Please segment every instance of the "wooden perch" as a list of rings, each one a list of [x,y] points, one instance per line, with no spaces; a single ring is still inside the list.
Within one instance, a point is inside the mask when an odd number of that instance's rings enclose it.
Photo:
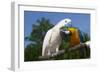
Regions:
[[[86,43],[82,43],[80,44],[75,46],[68,49],[69,53],[71,51],[77,50],[81,48],[90,48],[90,46],[85,44]]]
[[[90,48],[90,46],[85,44],[86,43],[82,43],[80,44],[70,48],[67,50],[61,50],[58,52],[54,54],[56,55],[50,56],[52,55],[48,56],[39,56],[39,59],[49,59],[57,56],[60,55],[65,54],[63,53],[67,52],[65,53],[77,50],[81,48]]]

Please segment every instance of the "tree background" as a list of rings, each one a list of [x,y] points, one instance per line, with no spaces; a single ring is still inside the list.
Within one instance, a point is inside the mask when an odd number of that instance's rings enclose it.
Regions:
[[[42,54],[42,46],[44,37],[47,31],[54,26],[50,21],[50,20],[43,17],[44,18],[38,19],[36,23],[32,25],[32,30],[30,34],[30,35],[25,37],[24,41],[28,41],[31,43],[27,45],[24,50],[24,61],[39,61],[43,59],[39,59],[39,56],[43,55]],[[53,58],[49,58],[52,60],[56,60],[71,59],[81,59],[90,58],[90,49],[89,48],[87,49],[83,48],[85,49],[79,50],[78,50],[70,52],[64,53],[63,55],[57,56]],[[89,35],[86,33],[79,31],[81,34],[83,40],[81,41],[85,42],[89,40],[90,40]],[[68,42],[65,42],[68,40],[65,41],[64,39],[60,47],[60,51],[61,49],[65,49],[66,50],[68,46]]]

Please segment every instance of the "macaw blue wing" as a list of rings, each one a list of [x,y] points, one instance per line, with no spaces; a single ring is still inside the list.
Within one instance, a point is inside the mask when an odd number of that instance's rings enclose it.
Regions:
[[[87,33],[83,32],[80,30],[79,30],[80,42],[85,43],[83,42],[89,41],[89,35],[88,37]]]
[[[82,42],[83,44],[84,40],[84,34],[80,29],[79,32],[80,42]]]

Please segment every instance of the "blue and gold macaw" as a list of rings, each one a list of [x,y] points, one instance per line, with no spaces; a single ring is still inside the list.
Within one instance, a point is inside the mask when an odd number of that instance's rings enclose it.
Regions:
[[[86,42],[84,39],[84,35],[82,31],[75,27],[64,27],[62,31],[61,29],[61,33],[63,33],[60,35],[64,36],[62,38],[67,42],[69,43],[67,44],[69,49],[71,47],[72,47],[81,43]],[[69,32],[69,33],[68,34],[68,32]]]

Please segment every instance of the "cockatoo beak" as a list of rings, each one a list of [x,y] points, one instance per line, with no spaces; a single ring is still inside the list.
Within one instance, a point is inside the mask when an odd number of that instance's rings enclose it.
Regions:
[[[68,24],[71,24],[71,21],[69,21]]]

